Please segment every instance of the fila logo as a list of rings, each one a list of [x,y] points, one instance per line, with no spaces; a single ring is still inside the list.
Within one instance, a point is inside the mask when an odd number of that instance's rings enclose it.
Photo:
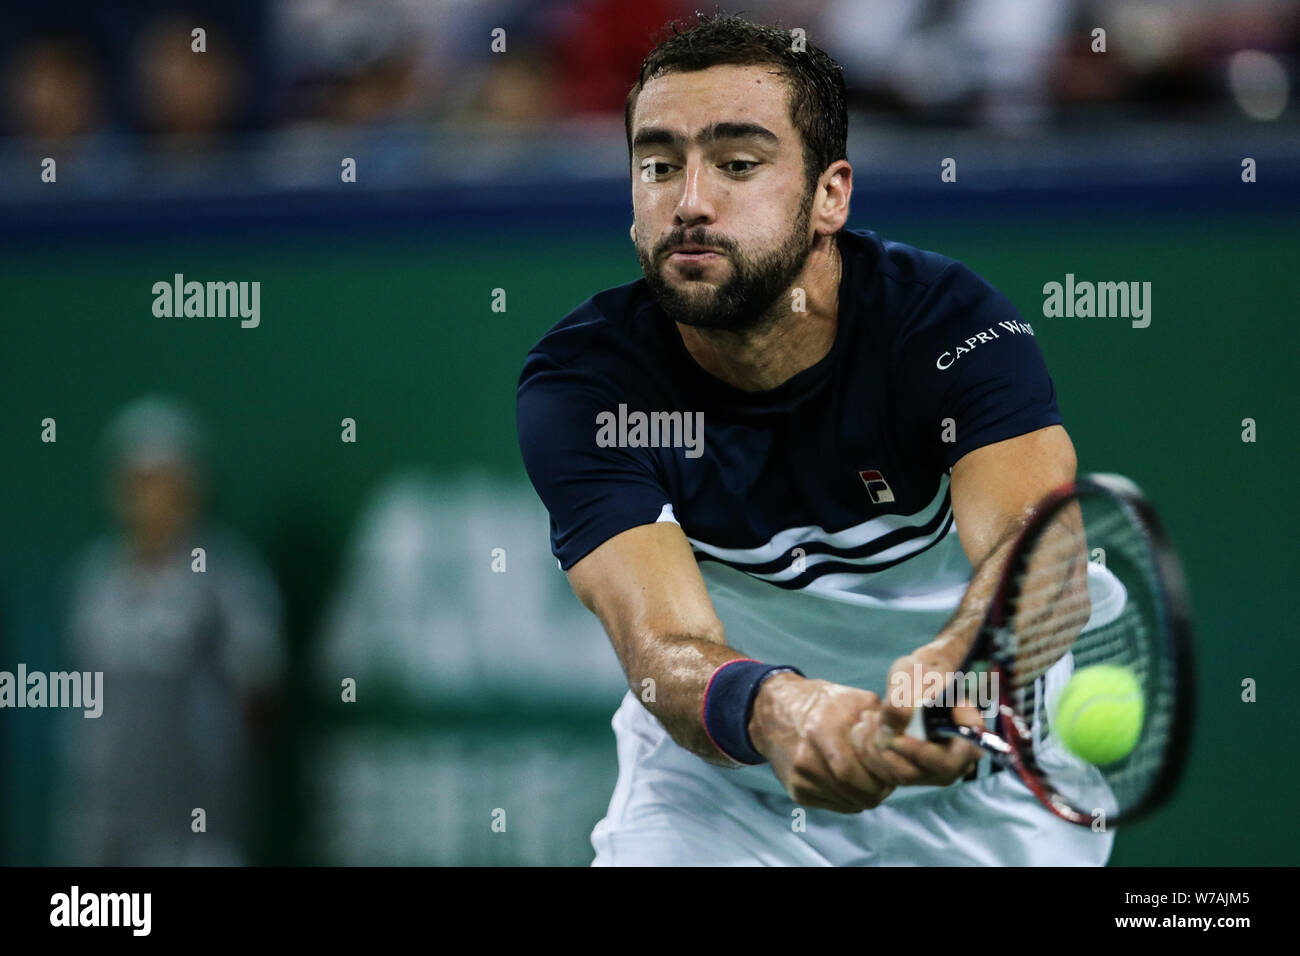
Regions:
[[[866,469],[858,472],[873,503],[880,504],[895,502],[895,497],[890,487],[879,470]]]

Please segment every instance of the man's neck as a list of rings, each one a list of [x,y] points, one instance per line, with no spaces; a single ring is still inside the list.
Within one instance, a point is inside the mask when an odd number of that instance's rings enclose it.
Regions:
[[[771,314],[752,328],[738,332],[677,325],[685,346],[698,365],[714,377],[744,391],[766,391],[777,387],[826,356],[835,342],[838,320],[838,292],[842,266],[841,256],[835,236],[819,238],[802,271],[791,286],[805,290],[805,311],[793,311],[789,290],[774,303]]]

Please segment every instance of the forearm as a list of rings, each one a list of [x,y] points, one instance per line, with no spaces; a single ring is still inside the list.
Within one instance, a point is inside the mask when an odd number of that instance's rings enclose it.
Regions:
[[[661,723],[679,745],[709,762],[728,766],[733,765],[709,737],[702,720],[704,697],[711,678],[721,665],[746,656],[725,644],[720,633],[706,637],[655,637],[642,640],[623,657],[630,690]]]
[[[1082,526],[1082,517],[1075,505],[1054,516],[1047,526],[1039,531],[1033,555],[1020,573],[1023,592],[1017,614],[1019,620],[1031,622],[1045,632],[1050,630],[1062,636],[1048,663],[1060,656],[1087,620],[1088,612],[1087,587],[1087,555]],[[1007,564],[1020,537],[1026,518],[1012,523],[977,568],[956,611],[932,642],[921,649],[921,656],[951,668],[959,667],[975,640],[1002,581]]]
[[[688,540],[676,524],[659,522],[632,528],[612,538],[570,568],[567,575],[577,597],[599,619],[622,665],[629,687],[640,703],[656,716],[680,746],[711,762],[728,763],[705,729],[702,718],[704,699],[710,680],[721,665],[746,656],[726,643],[725,627],[715,611]]]
[[[1022,524],[1018,523],[1006,530],[975,569],[958,607],[933,640],[918,651],[922,658],[933,657],[932,663],[943,662],[948,670],[958,668],[973,644],[997,591],[1004,568],[1021,530]]]

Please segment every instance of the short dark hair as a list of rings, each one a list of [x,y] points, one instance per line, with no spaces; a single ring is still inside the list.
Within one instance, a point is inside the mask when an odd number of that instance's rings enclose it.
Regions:
[[[830,163],[847,158],[847,106],[842,66],[820,49],[807,42],[805,50],[794,51],[791,31],[779,27],[754,23],[738,15],[726,13],[710,15],[696,12],[694,21],[672,21],[660,32],[663,37],[643,61],[638,79],[626,96],[625,123],[630,163],[632,154],[632,117],[640,92],[648,81],[668,73],[700,71],[718,65],[774,65],[786,78],[790,87],[789,104],[792,123],[802,136],[806,180],[809,192]]]

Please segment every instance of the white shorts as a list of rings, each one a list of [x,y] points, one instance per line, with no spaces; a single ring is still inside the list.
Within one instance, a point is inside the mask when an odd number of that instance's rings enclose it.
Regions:
[[[593,829],[594,866],[786,865],[793,866],[909,865],[932,866],[1101,866],[1109,859],[1114,835],[1067,823],[1047,811],[1011,772],[994,773],[977,780],[929,790],[908,799],[891,799],[879,807],[853,815],[800,807],[787,797],[744,787],[727,778],[736,772],[709,764],[678,746],[630,692],[613,718],[620,772],[607,814]]]

